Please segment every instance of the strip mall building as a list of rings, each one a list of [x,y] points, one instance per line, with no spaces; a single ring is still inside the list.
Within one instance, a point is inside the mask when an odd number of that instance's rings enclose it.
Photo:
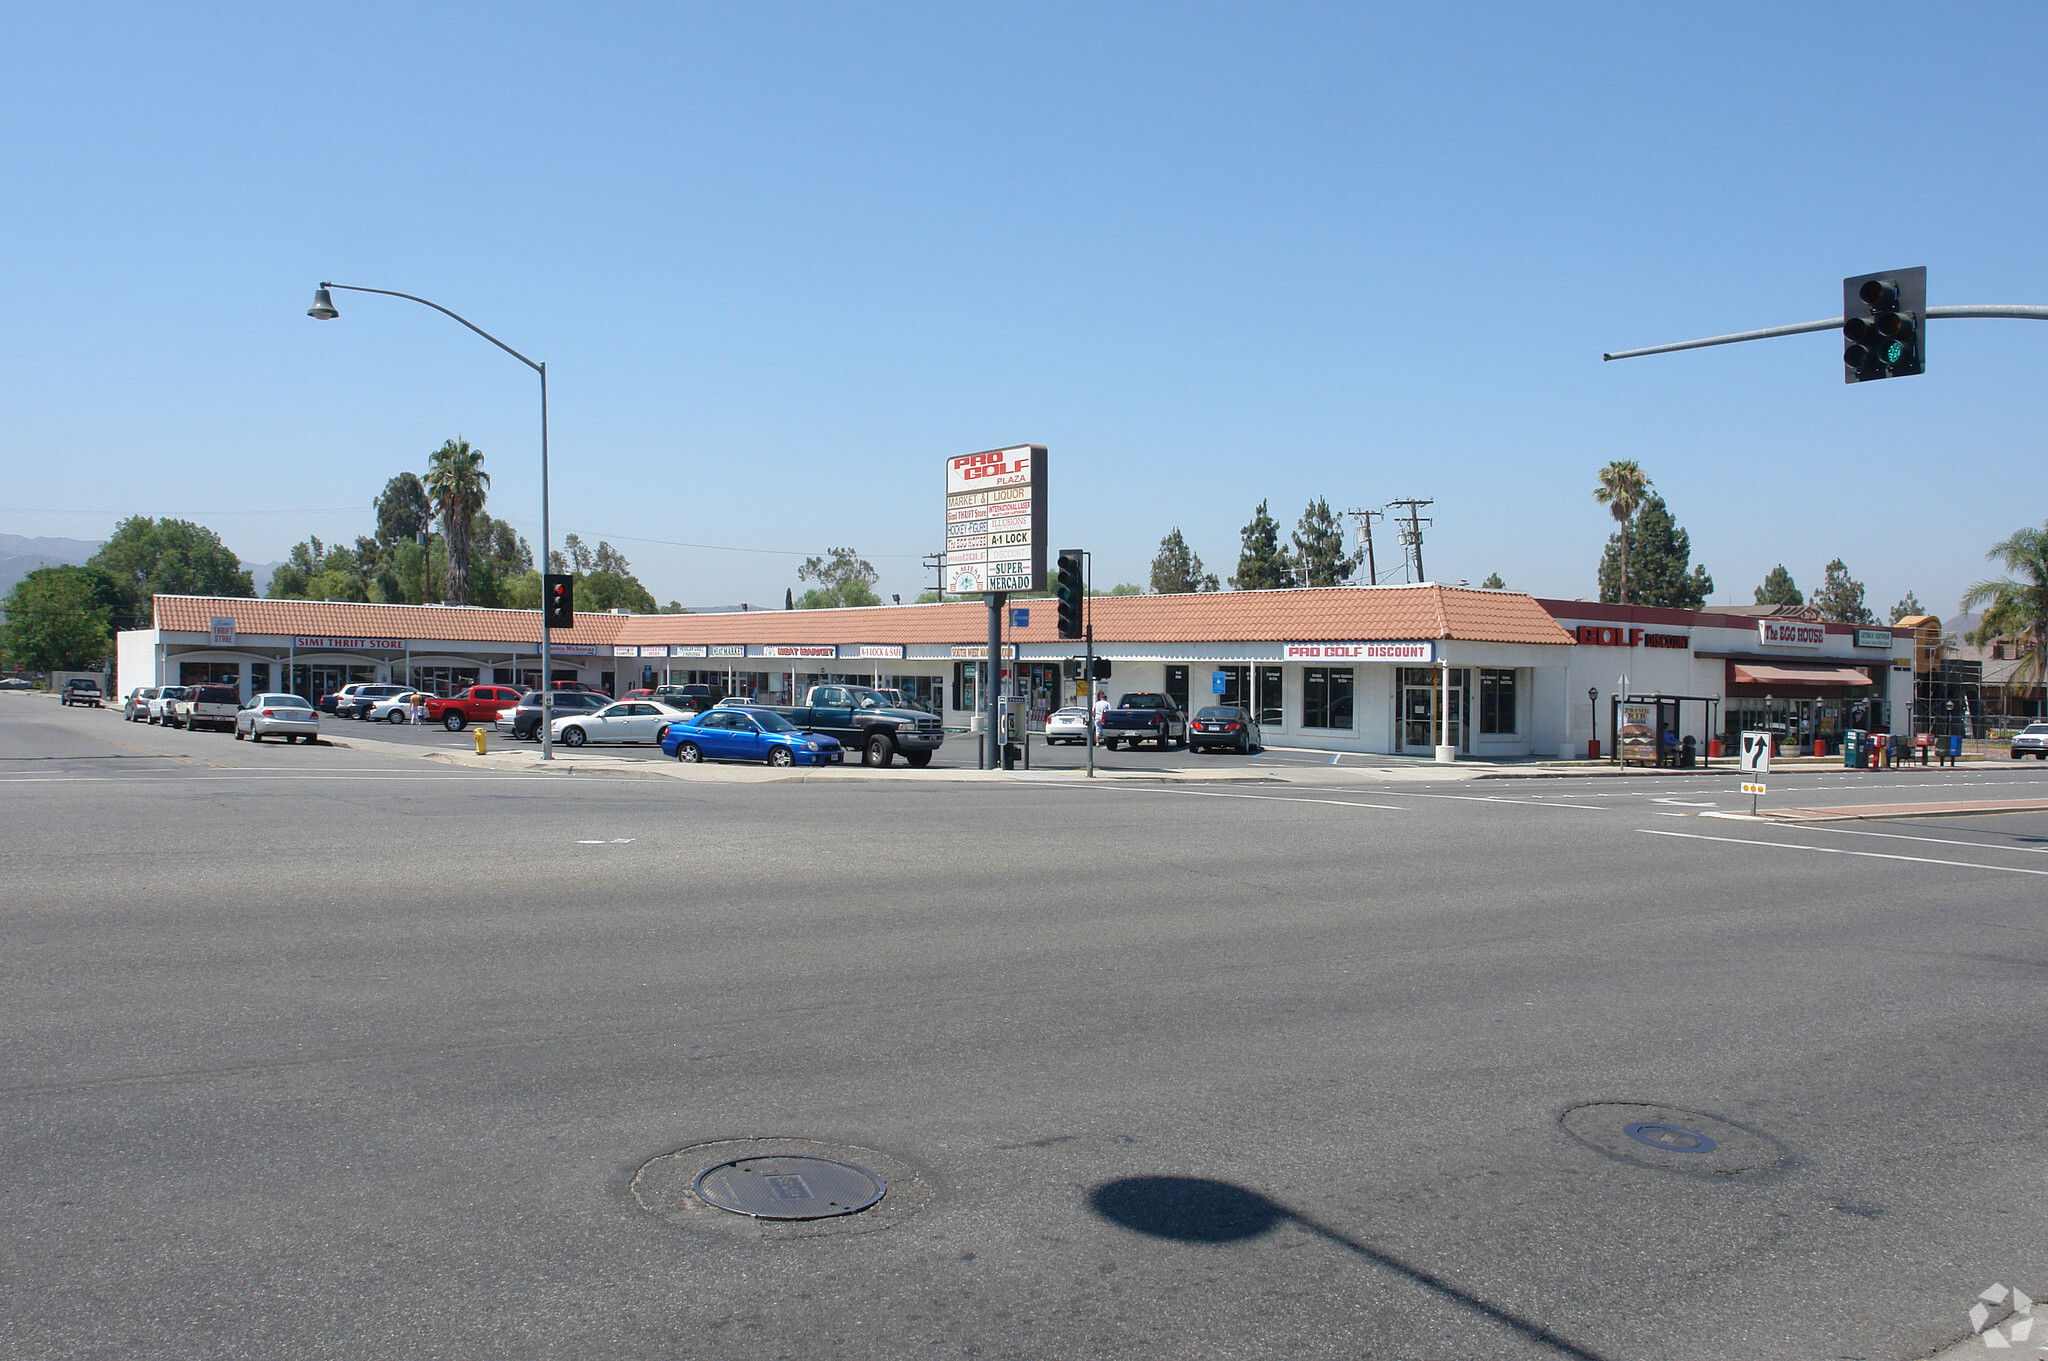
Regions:
[[[1585,753],[1593,740],[1611,753],[1617,722],[1645,722],[1704,743],[1768,721],[1790,742],[1833,741],[1845,725],[1889,730],[1911,713],[1911,631],[1849,628],[1794,615],[1621,607],[1429,584],[1094,598],[1095,652],[1111,662],[1107,693],[1166,692],[1184,706],[1239,703],[1257,710],[1268,746],[1425,756],[1443,741],[1476,758]],[[716,683],[737,694],[783,702],[813,684],[841,681],[897,687],[962,729],[970,724],[986,680],[986,609],[975,602],[856,609],[673,615],[585,615],[551,637],[554,676],[614,693],[660,683]],[[540,679],[538,612],[283,600],[156,596],[153,627],[119,634],[117,692],[158,684],[231,683],[247,694],[286,688],[311,698],[353,682],[395,682],[447,695],[475,682],[536,686]],[[1060,665],[1081,646],[1058,638],[1051,599],[1016,602],[1024,617],[1006,623],[1002,676],[1038,717],[1077,698]],[[1662,707],[1619,696],[1687,697]]]

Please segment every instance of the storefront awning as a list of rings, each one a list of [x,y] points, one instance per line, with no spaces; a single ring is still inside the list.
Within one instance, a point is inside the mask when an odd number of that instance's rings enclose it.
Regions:
[[[1775,665],[1755,664],[1737,664],[1734,668],[1734,679],[1739,683],[1819,686],[1868,686],[1873,684],[1867,674],[1857,669],[1820,665],[1784,664]]]

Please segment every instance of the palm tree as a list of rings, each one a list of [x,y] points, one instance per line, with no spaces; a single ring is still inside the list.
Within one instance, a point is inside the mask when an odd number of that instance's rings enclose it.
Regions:
[[[2048,524],[2039,529],[2023,528],[1987,551],[1987,559],[2001,562],[2013,576],[1974,584],[1962,595],[1961,608],[1966,611],[1983,607],[1980,626],[1972,641],[1982,645],[1999,636],[2016,642],[2019,662],[2013,679],[2031,689],[2048,679]]]
[[[447,604],[468,604],[470,599],[469,580],[471,524],[485,502],[490,476],[482,470],[483,455],[460,437],[448,441],[431,455],[425,485],[435,510],[443,517],[448,552],[445,591]]]
[[[1621,540],[1619,603],[1628,603],[1628,530],[1634,513],[1650,489],[1650,480],[1635,460],[1616,460],[1605,466],[1599,473],[1599,485],[1592,494],[1596,502],[1608,506],[1615,520],[1619,523]]]

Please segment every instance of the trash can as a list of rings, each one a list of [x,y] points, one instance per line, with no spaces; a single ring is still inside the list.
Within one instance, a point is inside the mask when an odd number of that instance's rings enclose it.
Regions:
[[[1842,752],[1844,767],[1852,769],[1866,768],[1866,750],[1864,744],[1865,734],[1863,730],[1849,729],[1843,733]]]

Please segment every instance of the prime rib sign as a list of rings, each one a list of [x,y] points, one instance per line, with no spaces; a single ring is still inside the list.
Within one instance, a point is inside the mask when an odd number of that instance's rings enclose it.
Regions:
[[[1042,589],[1045,573],[1045,447],[1028,445],[951,457],[947,460],[944,592],[964,595]]]

